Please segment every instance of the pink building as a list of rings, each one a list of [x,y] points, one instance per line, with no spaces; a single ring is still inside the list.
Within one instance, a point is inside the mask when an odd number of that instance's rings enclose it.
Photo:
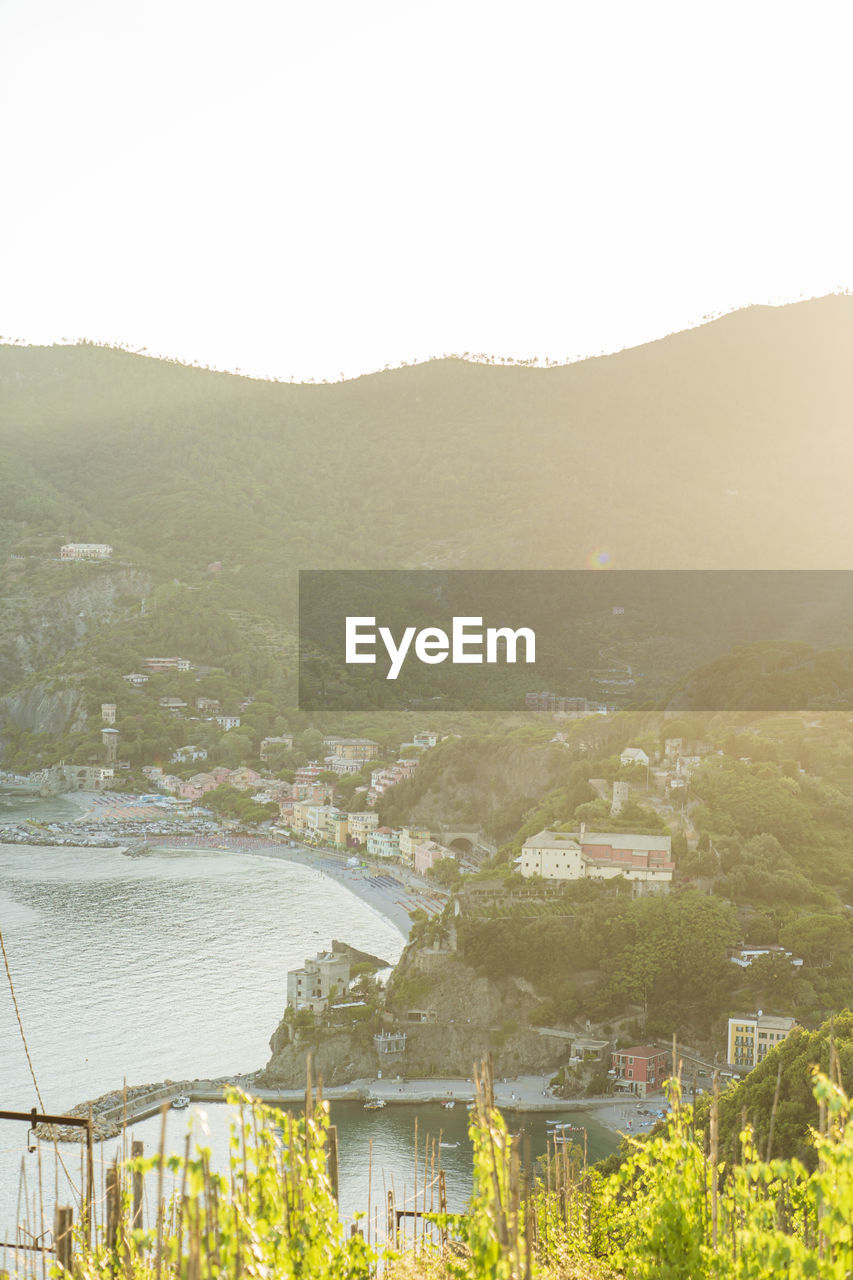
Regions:
[[[454,858],[453,851],[446,847],[433,842],[420,844],[415,847],[413,856],[414,868],[418,874],[423,875],[439,862],[447,858]]]

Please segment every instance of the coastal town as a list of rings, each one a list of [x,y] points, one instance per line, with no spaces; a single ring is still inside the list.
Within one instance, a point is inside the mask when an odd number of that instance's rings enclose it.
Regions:
[[[618,755],[619,777],[591,780],[603,820],[599,831],[588,821],[545,827],[521,839],[511,863],[515,887],[488,872],[498,853],[496,842],[475,822],[383,824],[379,810],[396,787],[412,779],[421,763],[448,736],[424,727],[391,752],[372,738],[315,733],[316,758],[299,761],[300,734],[282,729],[258,738],[255,763],[231,767],[209,758],[222,753],[201,744],[203,728],[234,734],[254,702],[250,697],[227,709],[210,694],[186,695],[158,694],[156,704],[180,729],[182,744],[174,748],[169,764],[144,763],[134,771],[122,755],[122,732],[129,710],[113,702],[100,703],[100,759],[51,765],[24,775],[0,773],[0,787],[11,794],[66,797],[81,809],[73,822],[25,820],[3,824],[3,841],[13,844],[143,849],[160,845],[254,852],[300,860],[337,878],[389,916],[409,936],[413,920],[476,920],[508,909],[559,914],[562,888],[589,882],[613,886],[635,899],[669,894],[676,870],[672,830],[631,830],[624,817],[636,809],[638,795],[667,814],[673,830],[691,833],[681,802],[691,777],[712,751],[708,743],[669,736],[658,753],[630,743]],[[533,1028],[535,1035],[551,1037],[551,1055],[588,1079],[597,1073],[610,1090],[645,1095],[658,1089],[664,1077],[663,1046],[627,1041],[625,1034],[592,1027],[588,1020],[573,1029]],[[367,1009],[363,998],[351,998],[351,971],[347,959],[331,953],[305,959],[305,967],[286,976],[291,1043],[300,1041],[294,1016],[310,1012],[312,1026],[338,1027]],[[725,1043],[692,1055],[696,1079],[724,1065],[733,1077],[753,1067],[798,1024],[794,1016],[730,1012]],[[428,1000],[421,1007],[388,1013],[373,1038],[377,1068],[404,1061],[411,1024],[440,1022],[443,1010]],[[529,707],[543,723],[553,723],[552,747],[568,747],[567,723],[590,724],[608,711],[584,699],[543,693],[527,695]],[[150,656],[123,678],[131,699],[164,676],[180,673],[185,682],[204,678],[187,658]],[[741,969],[775,958],[799,967],[804,961],[774,943],[761,945],[731,937],[728,958]],[[434,950],[436,964],[456,953],[455,925]],[[134,773],[149,791],[123,790]],[[214,803],[225,795],[233,799],[225,808]]]

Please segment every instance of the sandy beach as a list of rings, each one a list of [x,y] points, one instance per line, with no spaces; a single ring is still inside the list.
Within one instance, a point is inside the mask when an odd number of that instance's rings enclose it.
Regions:
[[[292,861],[335,880],[393,924],[407,940],[411,926],[410,912],[421,909],[431,916],[443,910],[448,895],[400,865],[373,862],[353,868],[347,864],[350,855],[298,844],[292,845],[268,836],[232,835],[215,821],[151,802],[143,803],[139,796],[110,792],[72,792],[62,797],[80,809],[80,816],[57,826],[68,840],[76,831],[100,838],[115,828],[113,845],[131,852],[142,843],[153,849],[219,851]]]
[[[293,862],[313,870],[316,874],[332,878],[380,914],[397,928],[406,940],[411,927],[410,912],[420,908],[431,916],[443,909],[448,897],[396,864],[385,865],[373,863],[355,868],[347,866],[348,856],[331,851],[277,843],[261,837],[228,835],[223,833],[201,840],[192,836],[168,839],[157,843],[154,847],[189,849],[219,850]]]

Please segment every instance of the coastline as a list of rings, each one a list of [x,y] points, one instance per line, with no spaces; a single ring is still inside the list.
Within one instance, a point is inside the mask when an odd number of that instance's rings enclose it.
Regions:
[[[447,899],[438,889],[397,864],[348,867],[348,854],[296,844],[291,845],[262,836],[238,836],[220,830],[214,831],[158,834],[153,822],[144,836],[116,831],[114,844],[99,847],[133,857],[145,852],[222,852],[294,862],[341,885],[390,924],[408,941],[411,925],[410,912],[419,908],[431,915],[441,910]],[[632,1097],[553,1098],[547,1090],[550,1074],[494,1082],[495,1102],[507,1112],[585,1113],[616,1136],[641,1132],[653,1122],[638,1111],[639,1100]],[[326,1091],[328,1097],[354,1100],[381,1099],[385,1105],[421,1103],[441,1104],[451,1100],[466,1105],[474,1099],[473,1082],[462,1079],[429,1078],[416,1080],[360,1079]],[[123,796],[110,805],[107,793],[70,792],[67,796],[81,815],[56,825],[63,827],[63,849],[78,847],[72,842],[75,829],[91,824],[120,826],[128,815]],[[263,1100],[297,1101],[302,1090],[254,1089],[248,1078],[240,1082]],[[648,1098],[648,1110],[659,1111],[667,1105],[663,1098]],[[201,1082],[186,1082],[194,1093]],[[205,1100],[214,1101],[215,1096],[208,1092]],[[93,847],[80,843],[81,850]]]
[[[327,850],[312,849],[302,845],[290,846],[256,837],[223,835],[200,841],[197,837],[168,838],[148,844],[152,849],[213,851],[237,853],[292,862],[334,880],[375,911],[398,930],[407,943],[411,928],[410,911],[421,909],[432,915],[443,906],[445,899],[433,887],[396,865],[384,866],[374,863],[354,868],[347,866],[347,855]]]
[[[447,899],[443,892],[397,864],[384,865],[375,862],[354,868],[347,865],[349,854],[285,843],[266,836],[235,836],[201,819],[196,829],[157,832],[158,821],[166,817],[162,810],[154,810],[120,793],[71,791],[60,798],[78,809],[78,815],[70,819],[40,823],[32,830],[33,847],[91,848],[112,849],[131,856],[140,849],[171,851],[228,852],[293,862],[336,881],[387,921],[408,941],[411,928],[410,912],[419,908],[431,916],[442,909]],[[21,844],[21,831],[16,839],[3,842],[3,828],[0,824],[0,843]],[[113,837],[108,832],[113,824],[118,829]],[[50,826],[52,838],[42,839]]]

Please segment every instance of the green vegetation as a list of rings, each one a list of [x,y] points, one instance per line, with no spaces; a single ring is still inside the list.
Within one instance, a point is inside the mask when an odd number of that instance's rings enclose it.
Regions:
[[[817,1073],[812,1086],[821,1125],[811,1138],[811,1169],[798,1160],[767,1158],[748,1123],[738,1137],[734,1161],[725,1158],[717,1139],[715,1109],[700,1129],[690,1107],[682,1107],[676,1082],[670,1082],[673,1111],[666,1125],[646,1140],[634,1140],[617,1172],[606,1175],[584,1170],[577,1153],[556,1152],[546,1189],[533,1198],[537,1237],[549,1262],[599,1260],[631,1280],[767,1280],[777,1277],[844,1279],[853,1265],[850,1218],[853,1207],[853,1126],[848,1099],[836,1079]]]
[[[230,1177],[213,1170],[207,1149],[165,1161],[182,1188],[156,1225],[130,1226],[130,1178],[133,1169],[157,1174],[164,1157],[129,1162],[118,1170],[117,1182],[126,1186],[118,1213],[97,1230],[93,1247],[80,1239],[70,1273],[79,1280],[94,1280],[121,1272],[132,1280],[233,1276],[367,1280],[381,1268],[389,1280],[608,1280],[775,1280],[778,1276],[843,1280],[853,1268],[853,1121],[834,1055],[829,1073],[807,1074],[819,1119],[810,1139],[808,1166],[796,1157],[775,1160],[762,1146],[749,1122],[744,1124],[731,1159],[720,1142],[718,1101],[701,1117],[682,1104],[677,1081],[669,1082],[672,1114],[652,1135],[628,1141],[626,1156],[613,1172],[588,1167],[580,1145],[556,1145],[539,1161],[531,1187],[523,1167],[520,1137],[512,1137],[493,1102],[488,1071],[480,1077],[469,1129],[473,1150],[473,1190],[466,1213],[429,1212],[421,1238],[406,1248],[393,1228],[383,1241],[368,1242],[357,1230],[347,1236],[338,1216],[327,1157],[330,1139],[325,1108],[308,1106],[305,1119],[282,1117],[255,1102],[245,1107],[233,1137]]]
[[[853,1092],[853,1013],[845,1010],[813,1032],[798,1027],[751,1072],[742,1080],[726,1089],[720,1098],[718,1131],[721,1152],[731,1159],[738,1148],[739,1136],[746,1116],[760,1150],[774,1156],[797,1159],[810,1168],[814,1168],[815,1154],[811,1133],[820,1125],[820,1113],[810,1085],[810,1071],[815,1066],[825,1073],[832,1069],[848,1094]],[[710,1104],[706,1098],[699,1106],[697,1112],[699,1123],[706,1125]]]
[[[228,785],[216,787],[204,796],[204,805],[225,816],[251,823],[261,822],[278,816],[279,807],[276,803],[259,804],[253,800],[251,794]]]
[[[643,1012],[646,1034],[666,1036],[675,1029],[707,1037],[727,1008],[740,973],[727,960],[726,949],[737,923],[732,907],[699,893],[631,900],[593,886],[586,886],[573,915],[561,918],[539,917],[531,920],[521,913],[497,920],[461,919],[457,928],[461,958],[495,980],[515,975],[533,984],[543,1004],[537,1012],[546,1022],[566,1023],[581,1015],[598,1022],[628,1010]],[[581,973],[593,980],[580,989],[572,976]]]

